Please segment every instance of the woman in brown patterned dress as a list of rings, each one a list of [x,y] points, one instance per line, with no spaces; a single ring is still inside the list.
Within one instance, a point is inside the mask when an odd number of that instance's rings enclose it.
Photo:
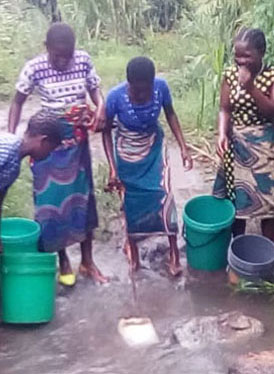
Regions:
[[[218,197],[227,197],[235,202],[237,217],[234,227],[234,235],[244,234],[247,219],[257,217],[261,219],[262,234],[274,241],[274,154],[273,150],[274,132],[273,122],[274,116],[274,67],[264,66],[263,59],[266,48],[265,34],[259,29],[242,29],[234,40],[235,65],[225,70],[221,91],[221,100],[219,118],[219,134],[217,151],[223,162],[218,172],[214,187],[214,195]]]

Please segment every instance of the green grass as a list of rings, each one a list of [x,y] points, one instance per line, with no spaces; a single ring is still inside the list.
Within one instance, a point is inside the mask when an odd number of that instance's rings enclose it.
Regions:
[[[25,159],[22,163],[20,176],[8,191],[8,193],[4,201],[3,210],[3,216],[7,216],[11,217],[16,216],[29,218],[33,218],[33,214],[34,210],[33,208],[32,187],[32,179],[31,172],[29,168],[28,160]]]
[[[104,192],[104,189],[107,184],[108,178],[108,168],[104,163],[100,163],[95,165],[94,170],[94,176],[95,192],[96,202],[99,219],[99,228],[95,232],[95,238],[96,238],[102,241],[108,241],[112,235],[111,229],[110,224],[111,226],[112,221],[119,217],[121,213],[120,210],[121,203],[117,194],[113,193],[108,193]]]
[[[128,46],[121,44],[117,44],[115,41],[112,40],[108,41],[103,41],[91,42],[83,46],[91,55],[97,71],[102,79],[102,87],[105,94],[107,93],[110,88],[125,80],[126,78],[125,72],[127,63],[130,59],[138,55],[142,54],[141,48],[137,46]]]

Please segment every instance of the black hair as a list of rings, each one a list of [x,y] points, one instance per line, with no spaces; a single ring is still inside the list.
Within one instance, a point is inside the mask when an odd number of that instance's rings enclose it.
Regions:
[[[146,57],[139,56],[141,57],[136,57],[130,60],[127,66],[126,72],[127,74],[127,79],[129,83],[132,83],[138,81],[148,81],[152,83],[155,77],[155,66],[152,60]]]
[[[63,135],[62,128],[58,120],[58,116],[57,116],[50,110],[43,109],[34,114],[30,119],[28,123],[27,131],[26,131],[29,136],[46,135],[49,142],[59,145],[61,143]]]
[[[238,41],[241,41],[246,42],[249,44],[263,55],[265,54],[266,48],[266,42],[265,35],[263,31],[257,28],[242,28],[236,36],[234,40],[234,43]]]
[[[75,47],[75,34],[72,28],[67,24],[59,22],[52,24],[47,33],[46,39],[46,43],[48,47],[52,47],[61,44],[66,45],[68,49],[74,49]]]

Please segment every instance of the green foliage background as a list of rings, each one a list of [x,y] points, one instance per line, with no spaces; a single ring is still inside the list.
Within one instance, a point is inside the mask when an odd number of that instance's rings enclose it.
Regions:
[[[183,127],[197,134],[211,134],[216,129],[216,119],[219,102],[219,90],[224,66],[230,64],[232,59],[232,40],[238,29],[244,25],[261,28],[266,33],[268,44],[266,61],[271,64],[274,60],[274,0],[107,0],[0,0],[0,100],[7,100],[12,96],[15,81],[24,62],[44,49],[43,43],[50,20],[60,16],[75,29],[78,47],[86,49],[90,54],[102,79],[103,89],[105,94],[110,87],[125,79],[125,67],[130,58],[137,55],[147,55],[154,59],[159,74],[167,79],[171,87],[175,106]],[[15,185],[6,202],[6,214],[27,214],[21,202],[24,193]],[[103,185],[101,175],[97,196],[103,209],[110,209],[102,191]],[[26,170],[21,178],[25,183],[29,187],[29,177]],[[25,201],[30,201],[31,197],[28,192]],[[30,188],[22,188],[26,192]]]

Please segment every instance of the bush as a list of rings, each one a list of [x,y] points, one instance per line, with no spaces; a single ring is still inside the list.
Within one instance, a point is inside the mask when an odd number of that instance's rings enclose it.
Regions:
[[[261,29],[265,32],[267,43],[267,49],[266,53],[265,60],[268,64],[273,64],[274,56],[274,2],[271,0],[266,0],[262,1],[260,0],[256,0],[254,6],[254,11],[252,12],[251,23],[252,27],[257,27]]]
[[[13,91],[14,83],[18,75],[19,71],[26,59],[30,58],[42,49],[42,47],[48,23],[38,10],[30,6],[23,0],[12,1],[2,0],[0,2],[0,100],[8,99]]]

